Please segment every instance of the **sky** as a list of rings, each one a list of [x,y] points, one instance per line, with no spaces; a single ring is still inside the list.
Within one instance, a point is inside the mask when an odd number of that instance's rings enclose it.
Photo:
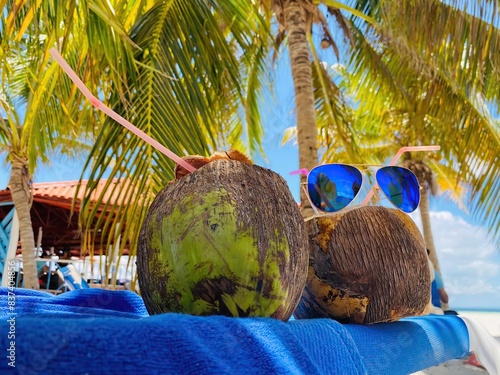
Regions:
[[[445,287],[450,297],[450,308],[457,310],[468,309],[500,310],[500,252],[496,252],[487,237],[487,230],[466,213],[460,210],[456,204],[445,197],[430,199],[430,212],[432,229]],[[294,100],[290,69],[286,60],[279,62],[274,83],[275,90],[273,97],[263,99],[265,106],[261,113],[266,134],[263,144],[266,157],[254,156],[254,162],[279,174],[286,180],[295,199],[299,202],[299,176],[290,176],[290,172],[298,169],[298,155],[297,146],[292,143],[282,145],[281,140],[285,129],[295,125]],[[58,158],[52,160],[52,165],[41,167],[34,176],[35,182],[79,180],[84,161],[74,161]],[[0,155],[0,189],[5,188],[8,182],[8,171],[4,166],[4,155]],[[420,216],[418,210],[410,215],[421,229]]]

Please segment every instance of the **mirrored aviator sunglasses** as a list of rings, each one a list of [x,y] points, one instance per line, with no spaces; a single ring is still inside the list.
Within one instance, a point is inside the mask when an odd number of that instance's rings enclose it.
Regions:
[[[363,174],[356,166],[345,164],[325,164],[313,168],[308,175],[307,180],[307,192],[312,205],[317,209],[326,213],[335,213],[349,206],[359,193],[363,182]],[[397,166],[385,166],[378,169],[375,175],[378,187],[393,205],[397,208],[406,213],[411,213],[418,207],[420,200],[420,187],[416,176],[408,169]]]

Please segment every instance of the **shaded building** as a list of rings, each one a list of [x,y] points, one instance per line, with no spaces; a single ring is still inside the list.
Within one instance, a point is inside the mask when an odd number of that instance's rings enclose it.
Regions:
[[[79,181],[71,181],[36,183],[32,184],[32,198],[31,217],[35,241],[40,235],[43,252],[38,255],[43,257],[57,256],[61,259],[84,259],[90,255],[82,251],[82,231],[78,222],[81,198],[84,194],[87,181],[83,180],[72,210],[73,200],[77,191]],[[16,226],[12,198],[9,188],[0,191],[0,271],[2,275],[8,257],[13,258],[13,248],[15,248],[15,256],[21,254],[21,243],[11,239],[19,236]],[[108,180],[100,180],[92,196],[98,197],[105,190],[110,192],[97,208],[94,223],[102,215],[109,215],[118,202],[115,192],[124,187],[124,181],[112,180],[108,186]],[[94,234],[94,254],[106,255],[106,250],[101,248],[101,237],[98,232]],[[128,255],[128,247],[126,243],[124,255]],[[97,201],[91,199],[91,204]],[[11,250],[8,255],[10,243]]]

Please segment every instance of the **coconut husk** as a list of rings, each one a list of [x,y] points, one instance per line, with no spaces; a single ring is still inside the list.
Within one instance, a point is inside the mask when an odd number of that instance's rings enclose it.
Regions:
[[[306,222],[309,240],[310,259],[306,288],[294,316],[298,318],[333,318],[341,321],[361,324],[394,321],[404,317],[425,314],[430,298],[430,275],[424,241],[417,226],[409,216],[396,209],[370,206],[360,206],[337,214],[314,217]]]

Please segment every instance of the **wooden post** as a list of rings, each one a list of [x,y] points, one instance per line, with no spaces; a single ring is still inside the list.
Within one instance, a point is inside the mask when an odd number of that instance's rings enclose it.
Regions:
[[[39,252],[41,248],[43,232],[42,227],[39,227],[38,235],[37,239],[35,255],[37,257],[42,257],[43,254],[39,254]]]

